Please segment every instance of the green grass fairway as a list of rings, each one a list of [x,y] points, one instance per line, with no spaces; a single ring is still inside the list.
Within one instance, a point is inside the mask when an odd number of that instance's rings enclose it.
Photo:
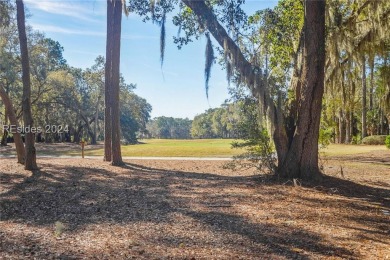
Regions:
[[[244,149],[231,149],[231,143],[235,140],[231,139],[200,139],[188,140],[166,139],[147,139],[139,141],[142,143],[135,145],[128,145],[122,146],[122,156],[127,157],[214,157],[227,158],[244,152]],[[320,150],[321,156],[325,157],[352,156],[360,154],[376,154],[385,152],[390,154],[390,150],[383,145],[357,145],[331,144],[325,148]],[[37,143],[37,155],[56,156],[66,155],[71,156],[81,156],[81,150],[79,144],[63,143],[47,144]],[[87,145],[85,155],[90,156],[103,156],[103,144],[101,143],[98,145]],[[0,149],[0,154],[9,155],[15,155],[15,148],[2,149]]]
[[[320,149],[320,154],[324,156],[335,156],[352,155],[370,153],[377,151],[388,151],[390,154],[390,150],[385,147],[385,145],[355,145],[335,144],[331,144],[326,147],[327,148]]]
[[[203,139],[187,140],[165,139],[146,139],[144,140],[140,140],[141,144],[122,146],[122,156],[141,157],[231,157],[242,152],[240,149],[231,149],[231,144],[234,139]],[[103,155],[103,150],[99,149],[97,150],[90,150],[86,152],[86,155]]]

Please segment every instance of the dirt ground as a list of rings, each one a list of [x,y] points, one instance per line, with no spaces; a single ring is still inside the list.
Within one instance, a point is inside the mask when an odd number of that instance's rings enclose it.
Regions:
[[[250,170],[236,172],[222,168],[226,161],[176,161],[136,160],[126,161],[125,167],[114,167],[95,159],[38,159],[40,170],[32,173],[23,170],[21,165],[16,166],[14,158],[0,159],[0,259],[7,259],[390,259],[390,155],[382,152],[375,154],[328,158],[322,161],[326,177],[321,184],[311,184],[276,181]]]

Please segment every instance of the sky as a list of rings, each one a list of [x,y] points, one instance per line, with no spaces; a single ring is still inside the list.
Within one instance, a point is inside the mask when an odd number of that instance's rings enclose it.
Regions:
[[[204,37],[189,44],[179,50],[173,42],[173,36],[177,35],[178,28],[172,24],[171,16],[168,17],[166,24],[166,43],[164,64],[161,68],[160,59],[160,27],[150,22],[143,23],[140,17],[131,13],[128,17],[122,17],[121,62],[121,72],[127,83],[133,83],[137,85],[135,93],[144,98],[152,105],[153,109],[151,114],[152,118],[160,116],[166,116],[186,118],[192,118],[210,108],[219,107],[225,100],[229,98],[226,74],[217,63],[213,65],[209,85],[209,98],[206,97],[204,78],[205,51],[206,41]],[[97,56],[105,56],[106,16],[106,0],[89,0],[85,1],[70,0],[66,1],[62,0],[24,0],[30,15],[26,22],[35,29],[44,33],[48,37],[59,42],[64,48],[63,56],[71,67],[87,68],[92,66]],[[257,10],[275,6],[278,0],[247,0],[243,8],[248,14],[252,14]]]

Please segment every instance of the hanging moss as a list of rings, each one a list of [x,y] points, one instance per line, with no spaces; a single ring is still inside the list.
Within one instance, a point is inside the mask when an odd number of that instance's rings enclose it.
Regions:
[[[166,33],[165,26],[166,18],[166,14],[164,13],[161,21],[161,25],[160,42],[160,56],[161,66],[163,65],[165,50],[165,45]]]
[[[212,44],[209,33],[208,32],[205,34],[207,39],[205,55],[205,60],[206,58],[205,65],[205,85],[206,95],[208,99],[209,81],[211,73],[211,69],[212,65],[213,64],[215,59],[214,52]]]

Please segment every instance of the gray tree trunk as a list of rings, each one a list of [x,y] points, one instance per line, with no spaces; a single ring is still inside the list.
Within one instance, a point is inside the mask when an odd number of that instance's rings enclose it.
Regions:
[[[367,89],[366,70],[366,59],[364,55],[362,57],[362,122],[361,137],[363,138],[367,136]]]
[[[17,21],[21,53],[22,69],[23,94],[22,107],[23,112],[24,126],[32,128],[33,126],[33,121],[31,109],[31,84],[30,77],[29,58],[27,44],[27,39],[25,27],[25,21],[24,4],[22,0],[16,0],[17,12]],[[36,151],[35,146],[34,133],[30,132],[25,134],[25,170],[33,170],[37,169],[36,158]]]
[[[107,0],[107,27],[106,48],[106,52],[105,75],[105,108],[104,113],[105,111],[104,122],[104,160],[111,162],[112,160],[112,141],[111,106],[112,106],[111,101],[110,95],[111,89],[111,79],[112,69],[111,65],[112,61],[112,48],[113,19],[112,4],[110,0]]]
[[[107,0],[107,41],[106,52],[110,62],[106,61],[106,73],[109,77],[104,79],[107,81],[105,86],[107,91],[107,87],[109,87],[109,105],[111,117],[111,157],[112,165],[122,165],[123,163],[121,154],[120,133],[120,115],[119,102],[120,56],[121,27],[122,13],[122,2],[119,0]]]
[[[6,112],[10,121],[10,124],[13,125],[18,126],[17,116],[16,116],[12,102],[5,90],[1,85],[0,87],[0,96],[5,106],[6,110]],[[25,160],[25,150],[23,142],[20,134],[16,132],[13,134],[15,146],[17,153],[18,163],[24,164]]]
[[[304,57],[301,78],[301,95],[298,99],[298,118],[292,143],[288,151],[286,158],[279,169],[279,174],[284,177],[293,178],[316,179],[320,177],[320,171],[318,165],[318,145],[320,118],[324,88],[325,46],[325,1],[317,1],[305,0],[304,42],[303,57]]]

